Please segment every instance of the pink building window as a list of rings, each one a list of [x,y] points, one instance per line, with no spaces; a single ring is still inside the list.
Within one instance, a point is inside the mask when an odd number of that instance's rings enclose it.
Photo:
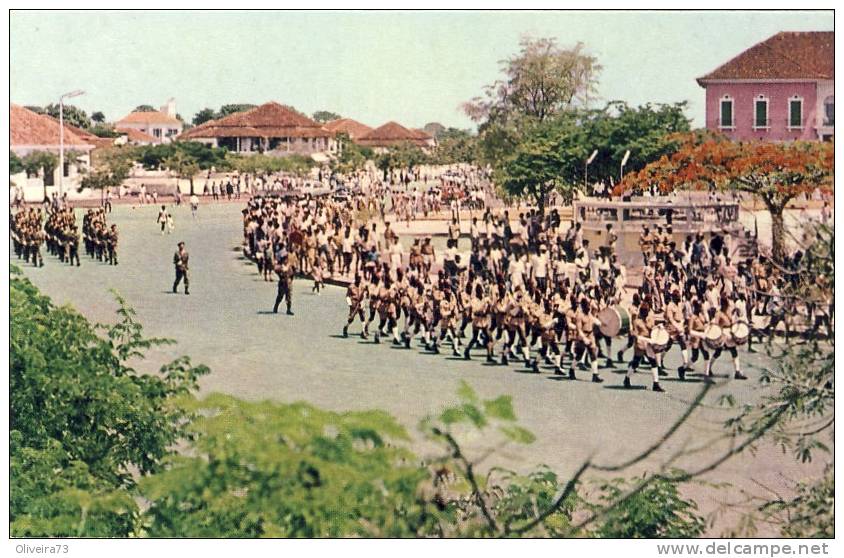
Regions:
[[[769,99],[763,95],[759,95],[754,100],[754,115],[753,126],[754,130],[766,130],[770,128],[769,110]]]
[[[788,114],[788,128],[791,130],[798,130],[803,128],[803,99],[796,95],[788,99],[788,105],[789,109]]]
[[[732,98],[727,95],[720,99],[719,122],[719,129],[731,130],[735,128],[734,117],[734,102]]]

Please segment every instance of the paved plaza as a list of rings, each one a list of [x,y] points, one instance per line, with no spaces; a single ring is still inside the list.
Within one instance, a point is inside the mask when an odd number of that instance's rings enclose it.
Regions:
[[[501,465],[526,470],[543,463],[562,474],[570,474],[589,454],[604,465],[620,461],[649,446],[688,405],[702,385],[696,377],[681,384],[674,373],[664,383],[665,395],[645,389],[620,390],[623,369],[602,369],[606,384],[590,384],[588,371],[580,371],[581,381],[557,380],[546,367],[539,375],[529,373],[520,366],[486,366],[481,355],[469,362],[451,357],[449,350],[440,355],[427,354],[415,344],[411,351],[365,342],[355,335],[343,340],[339,335],[347,313],[344,288],[328,286],[319,297],[311,293],[311,280],[295,280],[293,316],[271,314],[277,284],[260,281],[255,266],[241,257],[241,204],[202,205],[195,221],[186,207],[174,209],[175,235],[162,237],[155,222],[157,207],[118,205],[108,219],[120,227],[119,266],[111,267],[84,257],[80,268],[67,267],[46,255],[44,268],[23,267],[27,276],[59,304],[71,304],[92,321],[113,322],[116,304],[108,290],[115,289],[134,307],[147,335],[174,338],[179,344],[154,352],[154,364],[185,353],[212,370],[201,382],[202,393],[223,392],[251,400],[268,399],[284,402],[303,400],[332,410],[383,409],[397,417],[412,433],[421,417],[454,400],[459,381],[464,379],[483,396],[512,395],[519,422],[537,435],[537,441],[529,447],[507,446],[483,465]],[[723,356],[714,368],[723,379],[708,397],[705,406],[666,448],[639,468],[652,468],[666,455],[687,443],[704,440],[717,433],[730,412],[718,407],[717,400],[722,394],[732,394],[739,405],[756,401],[763,392],[756,381],[759,367],[768,365],[763,356],[741,354],[748,382],[729,381],[730,360]],[[731,460],[720,469],[719,478],[748,489],[753,487],[751,479],[772,487],[782,486],[786,479],[797,480],[810,472],[774,447],[763,447],[756,457],[748,455]],[[191,295],[170,294],[173,277],[172,257],[178,241],[185,240],[190,255]],[[690,468],[705,463],[722,445],[677,464]],[[646,369],[637,373],[636,384],[650,388],[650,374]],[[703,499],[726,498],[729,494],[701,488]],[[668,369],[675,372],[680,357],[675,348],[667,361]],[[471,440],[470,445],[483,445],[481,440]],[[357,323],[350,332],[360,332]]]

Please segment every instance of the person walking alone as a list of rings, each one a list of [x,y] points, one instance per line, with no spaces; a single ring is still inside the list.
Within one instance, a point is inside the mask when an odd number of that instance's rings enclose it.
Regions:
[[[171,291],[175,294],[179,283],[184,279],[185,294],[189,296],[189,278],[188,267],[189,255],[185,247],[185,242],[178,242],[177,249],[173,257],[173,261],[175,268],[175,280]]]

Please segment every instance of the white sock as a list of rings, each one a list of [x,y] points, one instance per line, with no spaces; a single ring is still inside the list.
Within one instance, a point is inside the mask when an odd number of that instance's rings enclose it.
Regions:
[[[593,359],[591,363],[591,368],[593,376],[598,374],[598,363],[596,359]]]
[[[735,372],[736,373],[741,373],[740,365],[738,357],[734,357],[736,358],[733,358],[733,364]]]
[[[688,367],[689,363],[689,353],[688,349],[682,349],[681,353],[682,355],[684,367]]]

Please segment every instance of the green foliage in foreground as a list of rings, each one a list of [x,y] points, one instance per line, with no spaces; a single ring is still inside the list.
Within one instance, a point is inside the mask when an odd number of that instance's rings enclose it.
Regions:
[[[45,537],[361,537],[696,536],[703,525],[692,503],[678,497],[675,485],[654,483],[634,497],[622,498],[627,487],[612,482],[589,491],[543,467],[523,475],[497,468],[481,472],[476,468],[483,458],[508,444],[532,444],[534,435],[518,425],[510,396],[483,399],[462,382],[455,403],[420,422],[419,430],[432,450],[423,460],[409,449],[411,437],[390,415],[379,411],[334,413],[305,404],[247,403],[225,395],[212,395],[200,402],[193,398],[199,377],[208,371],[183,357],[150,374],[133,369],[147,350],[170,341],[145,338],[132,310],[118,297],[118,322],[110,326],[94,326],[69,307],[57,307],[14,268],[10,277],[11,321],[11,535]],[[594,522],[575,525],[575,518],[594,513]]]
[[[134,484],[133,471],[143,475],[158,470],[163,457],[171,452],[172,446],[189,434],[185,428],[190,418],[189,410],[176,402],[196,389],[198,377],[207,372],[206,367],[193,367],[185,357],[162,367],[157,374],[141,373],[128,364],[142,358],[145,351],[168,340],[144,338],[133,313],[118,296],[120,321],[112,326],[99,328],[69,307],[56,307],[13,267],[10,282],[10,410],[11,466],[10,515],[13,536],[129,536],[137,509],[128,491]]]

